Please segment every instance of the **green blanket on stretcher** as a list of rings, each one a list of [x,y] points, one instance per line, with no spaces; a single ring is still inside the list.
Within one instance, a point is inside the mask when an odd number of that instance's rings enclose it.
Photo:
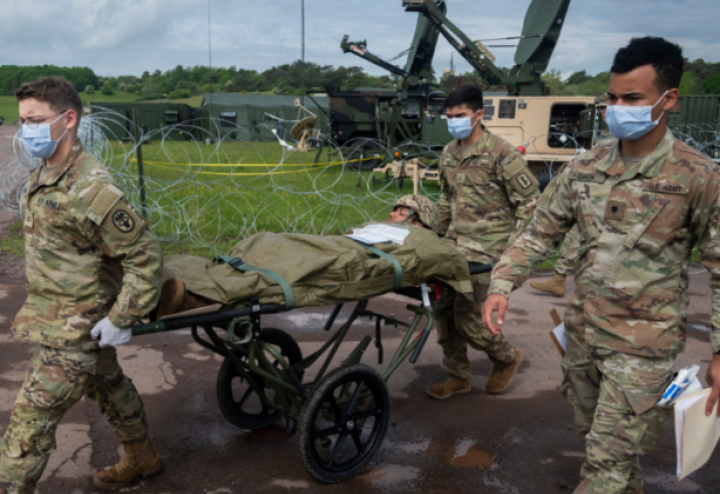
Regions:
[[[386,257],[380,257],[362,244],[344,236],[326,236],[295,234],[278,234],[265,232],[251,236],[237,244],[228,253],[230,257],[241,259],[246,265],[273,271],[290,285],[296,307],[325,306],[346,302],[364,300],[393,290],[399,280],[396,276],[396,263]],[[263,304],[286,304],[283,288],[267,274],[256,272],[242,272],[227,264],[187,255],[171,255],[164,259],[164,279],[179,278],[183,280],[188,291],[227,305],[248,301],[255,297]],[[411,227],[401,246],[391,242],[377,244],[373,246],[397,261],[401,269],[403,287],[413,287],[425,282],[439,281],[448,284],[458,292],[471,298],[472,288],[467,260],[451,243],[444,242],[432,231],[418,227]]]

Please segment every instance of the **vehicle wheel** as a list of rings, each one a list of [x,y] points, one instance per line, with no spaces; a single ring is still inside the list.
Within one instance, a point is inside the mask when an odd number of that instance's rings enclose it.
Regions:
[[[375,140],[367,138],[363,139],[361,138],[353,142],[350,146],[352,148],[364,148],[364,154],[371,156],[376,152],[379,154],[381,147],[379,143]],[[357,172],[359,168],[362,171],[371,171],[382,163],[382,158],[381,158],[364,161],[355,161],[350,164],[351,168]],[[353,159],[359,159],[360,155],[357,151],[353,153]]]
[[[225,418],[231,423],[239,428],[252,430],[264,428],[273,424],[279,417],[279,412],[268,410],[248,383],[240,374],[230,360],[224,359],[218,374],[216,392],[219,406]],[[292,365],[302,360],[302,353],[296,341],[287,333],[278,329],[269,328],[261,330],[259,338],[263,341],[275,347],[288,361]],[[272,402],[274,395],[274,390],[267,386],[261,377],[251,373],[251,376],[266,397]],[[246,360],[246,353],[239,348],[235,353],[236,357],[242,360]],[[280,366],[279,362],[270,358],[274,365]]]
[[[336,369],[318,383],[300,413],[298,428],[298,446],[303,463],[309,472],[317,479],[326,483],[336,483],[352,478],[367,465],[381,445],[388,426],[390,410],[389,395],[385,381],[374,369],[362,364],[356,364]]]

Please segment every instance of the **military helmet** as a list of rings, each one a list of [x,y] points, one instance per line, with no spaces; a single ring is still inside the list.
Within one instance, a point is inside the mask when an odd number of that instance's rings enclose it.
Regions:
[[[595,102],[597,107],[600,108],[604,108],[608,106],[609,95],[607,93],[603,93],[596,98]]]
[[[439,223],[439,211],[433,201],[424,196],[412,194],[414,195],[405,195],[397,200],[393,207],[393,211],[397,208],[402,206],[410,208],[414,213],[418,215],[421,222],[428,228],[432,230],[436,229]]]

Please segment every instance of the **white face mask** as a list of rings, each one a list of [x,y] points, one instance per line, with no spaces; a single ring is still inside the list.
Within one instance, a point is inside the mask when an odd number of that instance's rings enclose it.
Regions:
[[[668,91],[666,91],[654,105],[648,106],[639,106],[611,105],[607,107],[605,119],[611,134],[618,139],[631,141],[636,140],[646,135],[657,126],[665,112],[663,112],[657,120],[652,121],[652,110],[661,102]]]
[[[27,124],[22,125],[22,130],[21,139],[24,147],[31,156],[40,159],[46,159],[50,157],[54,154],[61,139],[67,132],[67,128],[57,140],[52,140],[51,133],[51,125],[63,117],[64,112],[50,123],[40,124],[31,126]]]
[[[448,127],[449,131],[454,138],[460,140],[465,139],[469,136],[473,129],[477,121],[473,125],[471,122],[472,117],[477,114],[479,110],[472,115],[468,117],[448,118]]]

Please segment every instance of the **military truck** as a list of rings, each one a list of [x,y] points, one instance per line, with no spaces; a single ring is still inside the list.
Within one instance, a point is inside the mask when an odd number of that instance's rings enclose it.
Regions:
[[[372,149],[374,140],[378,140],[389,148],[403,147],[405,152],[418,156],[427,155],[428,149],[438,151],[452,139],[447,128],[444,104],[446,93],[430,81],[432,60],[440,34],[473,66],[487,86],[505,85],[507,93],[486,93],[484,124],[488,129],[515,144],[524,151],[533,168],[546,169],[542,164],[569,161],[575,154],[577,146],[591,147],[600,125],[593,97],[551,97],[542,79],[563,27],[570,0],[532,0],[525,17],[522,32],[515,56],[515,65],[506,73],[494,65],[495,57],[480,41],[473,41],[446,17],[448,2],[444,0],[401,0],[406,11],[419,13],[415,33],[405,67],[399,67],[383,60],[367,50],[367,40],[352,42],[346,35],[341,42],[341,49],[382,67],[401,78],[397,89],[360,88],[351,91],[341,87],[326,87],[330,99],[329,134],[339,146],[365,145]],[[371,168],[375,164],[369,163],[364,168]]]

